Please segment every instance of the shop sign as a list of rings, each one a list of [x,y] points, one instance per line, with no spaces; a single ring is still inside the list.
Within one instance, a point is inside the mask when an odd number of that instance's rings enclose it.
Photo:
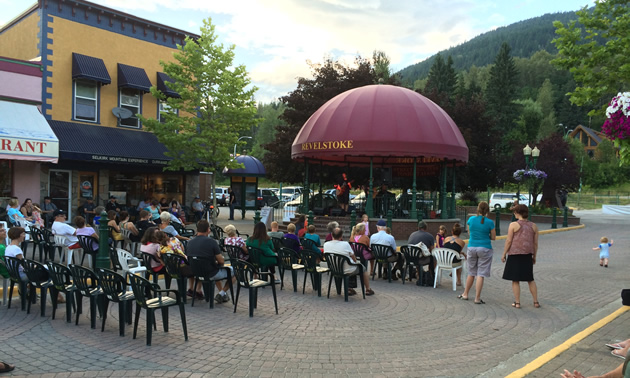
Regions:
[[[115,156],[95,155],[91,155],[89,160],[95,161],[115,163],[139,164],[154,165],[168,165],[168,160],[148,159],[136,158]]]
[[[21,138],[7,137],[2,137],[0,140],[0,154],[5,154],[29,156],[54,157],[58,157],[58,143],[53,141],[46,142]]]
[[[338,141],[309,142],[302,143],[301,147],[302,151],[319,150],[337,150],[354,149],[353,140],[340,140]]]

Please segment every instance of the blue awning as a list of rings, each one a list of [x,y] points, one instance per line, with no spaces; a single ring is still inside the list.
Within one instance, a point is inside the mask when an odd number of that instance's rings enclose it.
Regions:
[[[244,165],[244,168],[230,169],[225,168],[223,171],[223,174],[229,176],[238,176],[259,177],[263,177],[266,175],[266,171],[262,163],[256,158],[252,156],[248,155],[241,155],[236,157],[236,162]]]
[[[63,159],[120,164],[136,164],[158,166],[165,166],[170,158],[164,155],[167,150],[165,146],[161,144],[153,133],[137,130],[130,130],[111,127],[82,124],[70,122],[49,120],[48,122],[59,139],[59,157]]]
[[[144,69],[119,63],[118,64],[118,87],[122,87],[135,89],[146,93],[150,92],[150,89],[152,85]]]
[[[82,79],[95,81],[104,84],[109,84],[112,82],[109,74],[102,59],[88,56],[72,52],[72,79]]]
[[[175,81],[166,74],[161,72],[157,72],[157,89],[159,90],[167,96],[171,97],[175,97],[179,98],[180,96],[178,93],[172,90],[167,87],[166,82],[167,82],[171,83]]]

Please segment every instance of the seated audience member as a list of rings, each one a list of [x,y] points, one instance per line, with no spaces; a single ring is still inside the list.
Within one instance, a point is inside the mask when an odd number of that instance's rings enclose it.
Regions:
[[[55,210],[57,210],[57,208],[55,204],[51,202],[51,197],[47,196],[45,197],[44,198],[44,203],[41,207],[46,226],[50,226],[52,222],[52,215]]]
[[[86,225],[86,219],[81,216],[77,216],[73,219],[73,223],[77,226],[76,233],[77,236],[87,236],[94,237],[98,241],[99,239],[99,235],[93,228]],[[97,242],[91,241],[92,245],[91,246],[93,250],[98,250],[99,246],[98,242]]]
[[[65,238],[65,245],[70,249],[76,249],[81,248],[78,243],[78,239],[76,236],[76,229],[69,225],[65,223],[67,217],[67,213],[61,209],[57,209],[53,214],[54,221],[52,227],[52,234],[66,237]]]
[[[120,214],[120,219],[119,228],[122,230],[129,230],[130,232],[130,240],[133,242],[140,242],[140,238],[138,230],[135,225],[131,222],[129,220],[129,213],[126,211],[122,211]]]
[[[139,235],[140,239],[141,239],[145,231],[146,230],[151,227],[156,227],[156,224],[152,221],[150,220],[151,216],[150,212],[146,210],[143,210],[139,213],[139,218],[141,219],[137,221],[135,225],[139,232]]]
[[[150,206],[151,202],[151,198],[149,197],[147,197],[140,201],[136,209],[138,213]]]
[[[465,246],[466,242],[460,238],[462,230],[460,223],[455,223],[452,228],[452,235],[444,239],[443,247],[453,250],[460,254]],[[461,273],[462,269],[457,269],[457,285],[461,287]],[[453,258],[453,264],[461,262],[460,258]]]
[[[152,200],[150,206],[148,206],[145,210],[149,211],[151,215],[151,222],[152,220],[156,224],[160,222],[160,205],[158,201],[156,200]]]
[[[13,198],[9,200],[7,208],[7,217],[9,218],[11,225],[16,226],[19,219],[23,218],[23,214],[19,211],[18,206],[19,208],[19,201],[15,198]]]
[[[113,211],[116,213],[119,213],[120,211],[120,206],[117,202],[117,198],[114,196],[110,196],[109,200],[106,205],[105,208],[106,212]]]
[[[351,242],[358,243],[363,245],[362,250],[363,257],[365,260],[370,262],[371,268],[370,272],[373,270],[374,258],[371,252],[370,247],[370,241],[369,237],[365,235],[365,223],[361,222],[363,223],[359,223],[352,228],[350,239]],[[368,268],[366,265],[366,270]]]
[[[271,231],[268,232],[268,236],[272,238],[282,238],[284,235],[284,233],[280,231],[279,230],[279,225],[277,221],[272,221],[271,224]]]
[[[140,252],[151,254],[155,258],[151,260],[150,267],[146,267],[157,273],[166,273],[165,266],[161,258],[160,252],[161,250],[161,241],[165,238],[165,234],[156,227],[151,227],[145,231],[144,235],[141,241]]]
[[[33,222],[33,213],[36,211],[41,212],[41,211],[38,207],[34,206],[31,199],[30,198],[26,198],[20,209],[20,211],[22,215],[22,217],[28,221]]]
[[[379,219],[376,225],[377,232],[370,237],[370,246],[377,244],[386,245],[392,247],[393,252],[390,251],[388,254],[388,261],[396,263],[392,270],[392,280],[397,280],[397,276],[396,271],[399,275],[402,270],[402,266],[404,261],[404,257],[401,253],[396,251],[396,243],[394,237],[386,231],[387,227],[385,219]],[[387,279],[387,274],[386,273],[382,275],[384,279]],[[431,235],[431,241],[433,238]]]
[[[274,251],[273,243],[267,233],[266,227],[264,223],[258,222],[254,228],[252,236],[247,239],[246,246],[260,249],[263,255],[260,262],[261,267],[268,267],[271,273],[275,273],[275,265],[278,265],[278,260],[277,255]],[[280,280],[276,280],[276,284],[280,282]]]
[[[112,239],[118,241],[123,241],[124,239],[120,231],[120,227],[116,221],[117,212],[113,210],[109,210],[107,213],[108,221],[107,225],[110,227],[111,235]]]
[[[171,236],[175,237],[181,241],[187,241],[190,239],[187,237],[185,237],[178,234],[174,227],[170,225],[171,219],[171,214],[167,212],[162,212],[160,216],[161,222],[158,226],[160,230],[170,235]]]
[[[94,202],[92,197],[87,197],[85,203],[81,205],[78,209],[80,215],[84,217],[87,224],[91,224],[94,217],[96,213],[95,214],[96,205]]]
[[[168,200],[164,197],[159,201],[160,212],[164,212],[169,210],[169,204]]]
[[[285,238],[294,240],[295,242],[292,247],[296,253],[297,254],[299,255],[301,248],[301,246],[300,241],[298,237],[295,233],[296,228],[295,224],[290,223],[287,227],[287,232],[282,236]]]
[[[325,239],[325,242],[327,242],[331,240],[333,240],[332,233],[333,230],[339,226],[338,222],[334,221],[328,223],[326,228],[327,228],[328,233]]]
[[[330,241],[324,244],[324,253],[332,253],[347,256],[352,260],[352,263],[344,262],[344,273],[348,275],[355,275],[359,274],[359,268],[355,265],[360,265],[349,243],[342,240],[343,236],[343,231],[338,227],[332,231],[333,240]],[[374,292],[370,287],[369,273],[364,266],[363,277],[367,296],[374,295]],[[349,295],[355,295],[356,291],[349,287]]]
[[[5,226],[2,224],[0,224],[0,260],[4,260],[6,246],[7,240],[7,229],[3,227]],[[4,278],[9,278],[9,276],[8,272],[6,268],[3,264],[0,264],[0,275]]]
[[[225,227],[224,231],[227,236],[224,240],[224,244],[234,246],[241,248],[238,258],[244,260],[248,260],[249,257],[247,247],[244,240],[239,236],[237,234],[236,229],[234,225],[230,224]]]
[[[230,301],[227,292],[229,287],[227,281],[224,285],[221,280],[227,278],[227,271],[219,268],[224,266],[225,261],[218,244],[213,238],[209,237],[210,231],[210,224],[205,220],[200,220],[197,224],[197,234],[194,238],[190,240],[187,246],[187,252],[189,257],[203,257],[209,259],[209,268],[211,272],[212,279],[215,280],[215,285],[218,291],[214,299],[218,304]],[[236,278],[233,273],[232,267],[228,267],[232,273],[232,284],[236,283]]]
[[[201,201],[200,197],[196,196],[193,201],[191,205],[192,210],[195,217],[195,221],[197,221],[201,220],[202,216],[203,216],[204,206],[202,202]]]
[[[105,208],[104,206],[97,206],[94,211],[95,211],[95,215],[93,219],[92,220],[92,224],[96,227],[100,226],[100,224],[101,214],[104,212]]]
[[[319,235],[315,233],[316,229],[317,228],[313,225],[309,225],[307,228],[307,232],[304,236],[305,239],[308,239],[313,241],[317,246],[321,246],[321,243]]]
[[[181,223],[183,224],[185,222],[185,218],[183,216],[183,211],[181,211],[181,207],[179,207],[179,205],[177,201],[172,201],[169,210],[168,210],[171,215]]]

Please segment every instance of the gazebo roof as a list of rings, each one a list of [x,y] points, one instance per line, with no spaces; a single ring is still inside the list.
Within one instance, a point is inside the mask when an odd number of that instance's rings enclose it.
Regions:
[[[228,176],[241,176],[258,177],[262,177],[266,175],[266,171],[262,163],[256,158],[252,156],[246,155],[241,155],[236,157],[236,161],[244,165],[244,168],[232,169],[225,169],[222,173]]]
[[[468,147],[459,129],[447,113],[429,99],[406,88],[388,85],[370,85],[347,91],[334,97],[318,109],[306,122],[294,140],[292,147],[292,158],[297,160],[310,159],[319,160],[328,164],[347,164],[362,165],[369,164],[371,157],[375,164],[388,166],[397,165],[407,165],[413,162],[414,157],[418,163],[436,163],[448,160],[463,163],[468,162]]]

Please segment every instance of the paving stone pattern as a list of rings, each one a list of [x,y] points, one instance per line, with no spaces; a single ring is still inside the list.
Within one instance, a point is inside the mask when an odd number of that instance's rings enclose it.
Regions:
[[[28,315],[20,310],[18,300],[14,300],[12,308],[0,307],[1,335],[0,360],[16,364],[15,376],[70,377],[90,376],[239,377],[324,377],[328,376],[449,377],[503,376],[525,365],[529,360],[515,358],[544,344],[555,346],[567,340],[562,330],[612,304],[614,309],[621,307],[620,290],[629,286],[627,268],[630,262],[629,239],[624,224],[603,224],[541,236],[539,257],[534,270],[542,309],[534,308],[526,284],[522,284],[521,310],[514,309],[510,282],[502,280],[503,265],[500,260],[505,241],[496,241],[492,277],[486,280],[482,296],[487,304],[478,306],[471,301],[458,300],[447,273],[437,289],[381,280],[371,282],[375,295],[364,300],[359,296],[350,297],[348,304],[332,289],[330,300],[326,298],[328,277],[324,276],[323,296],[319,299],[307,279],[306,295],[301,294],[303,275],[298,276],[299,292],[293,293],[290,275],[285,275],[285,289],[278,292],[279,315],[274,312],[271,289],[260,290],[254,317],[248,318],[248,293],[242,290],[237,313],[233,313],[231,302],[217,305],[211,310],[205,302],[186,305],[189,341],[185,343],[177,308],[170,308],[169,333],[162,332],[160,312],[156,314],[158,330],[153,333],[152,347],[146,347],[144,311],[141,318],[136,341],[132,339],[133,328],[128,326],[125,337],[118,336],[118,310],[115,304],[110,305],[105,332],[100,332],[100,318],[96,330],[90,329],[88,299],[78,326],[65,322],[65,306],[59,307],[55,321],[50,319],[51,305],[47,309],[47,317],[39,317],[39,302]],[[630,338],[630,317],[627,313],[529,375],[533,377],[558,376],[564,367],[581,369],[588,375],[613,369],[621,360],[611,356],[603,345],[610,340]],[[590,250],[604,234],[615,239],[609,269],[598,267],[598,252]]]

